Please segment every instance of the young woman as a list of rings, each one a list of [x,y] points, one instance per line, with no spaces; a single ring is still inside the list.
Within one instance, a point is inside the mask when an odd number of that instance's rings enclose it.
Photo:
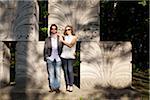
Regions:
[[[74,33],[73,35],[73,30],[72,26],[68,25],[65,27],[64,36],[65,37],[61,36],[60,41],[64,44],[63,47],[61,55],[62,60],[62,64],[64,68],[64,72],[66,84],[66,90],[70,92],[74,91],[73,90],[73,84],[74,80],[73,75],[73,62],[75,58],[75,54],[76,46],[77,37],[76,37]]]

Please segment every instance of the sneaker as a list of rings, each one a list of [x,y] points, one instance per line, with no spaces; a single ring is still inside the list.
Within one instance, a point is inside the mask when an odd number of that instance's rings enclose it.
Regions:
[[[66,91],[69,91],[70,90],[70,86],[68,84]]]
[[[52,89],[50,89],[49,92],[54,92],[54,90]]]
[[[73,86],[70,86],[69,92],[72,92],[73,90]]]
[[[10,82],[10,84],[11,86],[16,85],[16,82]]]
[[[56,89],[56,91],[55,89],[56,93],[60,93],[61,92],[60,89]]]

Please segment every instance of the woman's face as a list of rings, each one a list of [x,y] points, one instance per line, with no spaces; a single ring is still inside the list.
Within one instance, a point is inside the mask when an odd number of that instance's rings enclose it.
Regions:
[[[56,26],[52,26],[51,31],[51,33],[55,34],[56,32],[57,34]]]
[[[69,34],[67,35],[71,34],[71,29],[72,28],[68,27],[65,29],[66,33],[67,34]]]

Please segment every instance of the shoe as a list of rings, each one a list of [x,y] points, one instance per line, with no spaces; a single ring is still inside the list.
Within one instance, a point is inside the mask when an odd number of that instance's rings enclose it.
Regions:
[[[52,89],[50,89],[49,92],[54,92],[54,90]]]
[[[11,87],[12,86],[16,85],[16,82],[10,82]]]
[[[60,93],[60,89],[56,89],[56,91],[55,89],[56,93]]]
[[[68,84],[66,91],[69,91],[70,90],[70,86]]]
[[[70,86],[69,92],[72,92],[73,90],[73,86]]]

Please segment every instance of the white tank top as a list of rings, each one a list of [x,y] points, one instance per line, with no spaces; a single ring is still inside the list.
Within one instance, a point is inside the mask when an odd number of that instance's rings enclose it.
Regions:
[[[70,49],[68,46],[64,45],[62,51],[61,57],[64,58],[71,59],[75,59],[75,55],[76,45],[75,43]],[[73,36],[71,35],[66,36],[64,37],[66,42],[68,43],[72,43],[71,42],[73,38]]]

